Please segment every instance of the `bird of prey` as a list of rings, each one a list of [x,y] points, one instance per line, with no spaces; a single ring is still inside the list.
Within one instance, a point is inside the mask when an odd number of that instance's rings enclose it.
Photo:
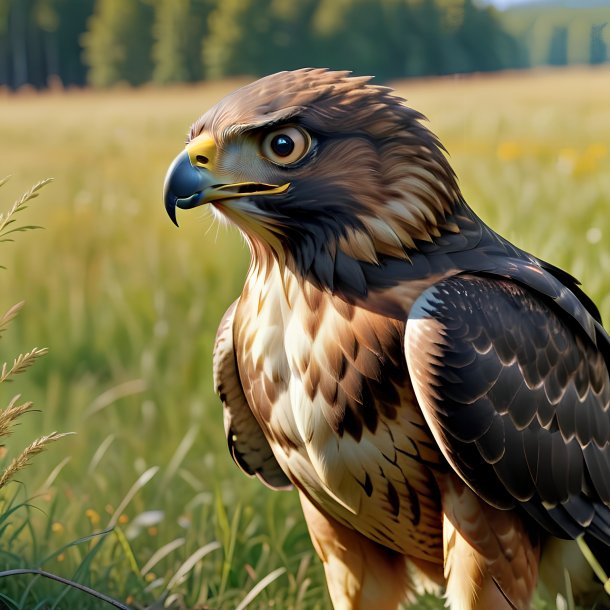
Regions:
[[[304,69],[269,75],[227,96],[192,125],[186,146],[167,171],[164,196],[167,212],[175,223],[177,210],[207,205],[242,231],[252,259],[242,292],[221,320],[214,351],[214,381],[222,403],[229,450],[240,469],[274,489],[297,488],[314,547],[322,561],[335,610],[393,610],[412,598],[417,583],[439,583],[452,610],[527,610],[539,579],[552,589],[568,567],[575,594],[583,599],[601,589],[575,545],[581,534],[602,559],[610,556],[610,338],[602,326],[598,310],[570,274],[514,246],[483,223],[467,205],[439,141],[422,122],[423,117],[387,88],[372,85],[369,78],[321,69]]]

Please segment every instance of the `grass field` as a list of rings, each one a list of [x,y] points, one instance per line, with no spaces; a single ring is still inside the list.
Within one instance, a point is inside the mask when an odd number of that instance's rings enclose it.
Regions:
[[[329,608],[321,568],[313,556],[295,493],[272,493],[240,474],[227,453],[220,405],[212,391],[211,352],[216,326],[225,308],[239,294],[249,256],[235,231],[209,231],[210,219],[205,212],[181,215],[179,230],[166,217],[160,196],[166,167],[180,149],[191,121],[239,83],[235,81],[196,87],[9,95],[0,95],[0,174],[14,176],[0,191],[0,209],[6,210],[15,198],[41,178],[54,178],[21,219],[45,228],[18,235],[15,244],[0,244],[0,311],[23,299],[27,306],[0,341],[3,361],[35,346],[47,346],[50,352],[8,388],[0,386],[0,403],[6,403],[16,392],[34,401],[41,412],[28,414],[9,441],[5,461],[37,436],[56,430],[77,432],[51,447],[0,494],[0,512],[18,508],[0,523],[0,569],[38,567],[70,577],[140,608],[161,599],[173,607],[241,608],[261,589],[247,608],[311,610]],[[402,82],[396,88],[424,113],[449,151],[468,202],[488,223],[519,245],[575,274],[610,320],[610,69]],[[0,580],[0,597],[9,608],[99,608],[99,603],[40,578],[17,576]],[[429,599],[418,607],[441,608],[442,602]]]

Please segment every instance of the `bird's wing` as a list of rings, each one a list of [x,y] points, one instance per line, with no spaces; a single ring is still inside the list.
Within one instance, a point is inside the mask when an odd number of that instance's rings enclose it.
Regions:
[[[452,467],[476,493],[498,508],[522,507],[539,523],[556,536],[575,537],[585,530],[610,546],[610,379],[603,353],[574,318],[539,293],[506,279],[457,275],[428,288],[413,305],[406,327],[405,342],[407,363],[419,404],[438,444]]]
[[[275,489],[288,489],[292,484],[280,467],[273,454],[271,448],[249,406],[243,391],[237,366],[233,340],[233,321],[237,300],[229,308],[223,317],[217,332],[213,358],[213,367],[215,388],[224,406],[224,423],[229,449],[235,462],[246,474],[257,477],[268,486]]]

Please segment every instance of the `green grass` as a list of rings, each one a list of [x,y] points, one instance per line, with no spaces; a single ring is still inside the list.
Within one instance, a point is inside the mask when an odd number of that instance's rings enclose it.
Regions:
[[[226,82],[202,87],[32,94],[2,97],[0,167],[14,176],[0,192],[2,210],[39,178],[55,177],[23,219],[46,228],[23,235],[0,250],[0,310],[24,299],[27,305],[2,339],[4,360],[32,345],[47,346],[50,352],[8,390],[0,387],[0,404],[18,392],[33,400],[41,413],[26,416],[8,444],[8,452],[51,430],[77,432],[51,447],[4,492],[0,512],[14,506],[0,542],[0,568],[39,567],[77,580],[139,607],[163,597],[175,607],[235,608],[255,586],[271,581],[247,608],[323,609],[329,607],[321,568],[313,554],[295,493],[272,493],[240,474],[226,451],[220,404],[212,392],[211,351],[216,327],[224,310],[240,292],[249,257],[236,231],[209,231],[210,218],[204,213],[183,214],[179,231],[167,220],[160,197],[166,168],[181,147],[190,122],[238,83]],[[592,70],[407,82],[397,86],[413,106],[424,112],[449,151],[468,201],[487,222],[519,245],[578,275],[607,320],[610,315],[610,71]],[[97,608],[100,603],[39,577],[17,576],[0,580],[0,596],[10,608]],[[441,602],[428,600],[419,607],[441,608]]]

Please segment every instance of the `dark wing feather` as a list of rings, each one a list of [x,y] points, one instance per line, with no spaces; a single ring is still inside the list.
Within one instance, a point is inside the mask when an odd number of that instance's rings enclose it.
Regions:
[[[269,444],[263,433],[248,404],[243,391],[237,368],[233,339],[233,322],[237,301],[235,301],[224,315],[217,332],[213,358],[215,388],[224,406],[224,423],[229,449],[234,460],[245,473],[251,476],[256,476],[268,486],[275,489],[291,489],[291,483],[276,461]]]
[[[545,528],[556,535],[574,537],[585,530],[610,546],[610,379],[604,355],[580,324],[574,324],[573,311],[565,314],[555,303],[516,283],[498,278],[457,276],[436,284],[421,295],[410,312],[405,338],[407,362],[419,402],[434,435],[450,464],[473,490],[497,508],[521,506]]]

